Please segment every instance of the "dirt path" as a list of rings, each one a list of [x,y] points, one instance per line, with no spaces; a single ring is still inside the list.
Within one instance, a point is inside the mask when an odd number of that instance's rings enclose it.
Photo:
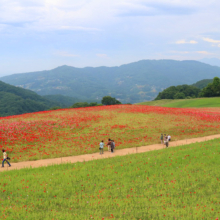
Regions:
[[[88,161],[95,159],[101,159],[118,156],[121,156],[129,154],[141,153],[149,151],[162,149],[166,147],[165,146],[161,144],[153,144],[155,145],[150,145],[146,146],[131,148],[117,150],[117,147],[115,153],[112,154],[111,152],[105,151],[103,155],[101,155],[98,153],[88,154],[76,156],[63,157],[61,158],[47,159],[34,161],[30,161],[15,163],[11,163],[12,167],[8,167],[8,165],[5,161],[5,166],[4,168],[0,168],[0,172],[5,171],[13,170],[15,169],[30,168],[30,167],[34,168],[38,167],[51,165],[65,163],[72,163]],[[203,142],[209,140],[215,139],[216,138],[220,138],[220,134],[216,134],[218,135],[214,135],[203,137],[195,138],[184,140],[174,141],[169,143],[169,147],[174,147],[198,142]]]

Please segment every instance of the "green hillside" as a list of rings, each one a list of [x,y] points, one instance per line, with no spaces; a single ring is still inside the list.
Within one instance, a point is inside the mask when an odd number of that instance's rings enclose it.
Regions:
[[[16,87],[5,83],[1,81],[0,82],[0,116],[7,116],[20,114],[34,112],[43,111],[48,109],[54,106],[58,106],[60,104],[59,103],[47,100],[34,92],[26,89]]]
[[[71,106],[75,103],[82,101],[76,98],[67,96],[59,95],[46,95],[42,97],[44,97],[44,98],[54,102],[59,103],[59,106],[63,108],[66,108]]]
[[[67,66],[62,66],[52,70],[46,71],[27,73],[16,74],[0,78],[3,82],[29,89],[36,92],[41,95],[55,95],[59,94],[74,97],[83,100],[95,100],[99,101],[104,96],[109,95],[124,103],[134,103],[141,102],[144,100],[151,100],[155,98],[159,92],[170,86],[185,84],[189,85],[206,78],[213,78],[216,76],[220,76],[220,67],[216,67],[196,61],[155,60],[144,60],[124,65],[117,67],[100,67],[94,68],[90,67],[82,68],[78,68]]]
[[[220,188],[219,185],[219,171],[220,167],[219,158],[219,138],[215,140],[143,153],[81,163],[56,165],[52,166],[31,169],[13,170],[8,172],[0,173],[1,185],[1,204],[0,209],[3,219],[26,219],[37,220],[42,219],[46,220],[57,219],[77,220],[90,219],[144,220],[153,219],[158,220],[162,219],[166,220],[177,219],[191,220],[210,219],[218,219],[219,215]]]
[[[175,99],[177,100],[167,99],[159,100],[146,102],[138,103],[138,105],[147,105],[154,106],[171,107],[185,108],[190,107],[220,107],[220,97],[214,98],[206,98],[188,99]]]
[[[205,80],[201,80],[191,85],[200,89],[201,89],[205,88],[208,84],[213,82],[213,79],[203,79]]]

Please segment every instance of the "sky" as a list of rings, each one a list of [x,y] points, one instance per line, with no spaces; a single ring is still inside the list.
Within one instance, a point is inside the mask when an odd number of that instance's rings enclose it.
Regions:
[[[105,0],[0,0],[0,76],[9,75],[15,73],[20,73],[53,69],[62,65],[67,65],[77,67],[96,66],[116,66],[145,59],[201,60],[205,58],[220,58],[220,0],[214,0]]]

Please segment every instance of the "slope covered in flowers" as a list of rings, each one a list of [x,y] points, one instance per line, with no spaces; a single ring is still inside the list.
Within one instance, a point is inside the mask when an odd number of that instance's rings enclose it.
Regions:
[[[17,161],[34,160],[44,158],[50,158],[91,153],[98,151],[100,141],[102,140],[106,143],[108,138],[114,139],[116,144],[116,149],[146,145],[159,142],[160,133],[170,134],[174,140],[196,137],[219,133],[220,123],[220,111],[215,111],[207,109],[186,109],[131,105],[118,105],[116,106],[104,106],[74,109],[69,109],[50,111],[0,118],[0,148],[6,149],[13,161]]]

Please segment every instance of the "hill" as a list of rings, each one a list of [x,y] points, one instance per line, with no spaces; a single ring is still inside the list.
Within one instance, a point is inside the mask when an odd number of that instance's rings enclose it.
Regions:
[[[43,111],[48,109],[54,106],[58,106],[60,104],[59,103],[47,100],[34,92],[30,90],[25,89],[13,86],[0,81],[0,116],[5,116],[21,114],[26,113]]]
[[[182,108],[199,107],[197,108],[204,107],[220,107],[220,97],[216,97],[214,98],[206,98],[188,99],[168,99],[158,100],[146,102],[139,103],[136,105],[145,105],[154,106],[171,107]]]
[[[205,79],[201,80],[191,85],[200,89],[201,89],[205,88],[208,84],[213,82],[213,79]]]
[[[168,134],[172,134],[172,140],[178,140],[195,137],[199,137],[218,133],[220,114],[217,110],[212,112],[212,115],[208,110],[200,109],[168,108],[151,106],[135,105],[115,105],[111,106],[101,106],[82,108],[78,108],[62,109],[54,111],[47,111],[38,113],[34,113],[4,118],[0,118],[0,133],[1,131],[0,145],[8,151],[13,161],[21,161],[61,157],[64,156],[69,156],[94,153],[99,151],[99,144],[102,139],[106,143],[107,139],[111,138],[117,141],[116,145],[117,149],[129,148],[136,146],[144,146],[155,143],[158,143],[161,132]],[[169,121],[169,126],[167,126],[167,121]]]
[[[42,97],[50,101],[56,102],[59,106],[63,108],[67,108],[71,106],[75,103],[82,101],[76,98],[67,96],[59,95],[46,95]]]
[[[185,61],[163,60],[144,60],[124,65],[117,67],[100,67],[94,68],[90,67],[82,68],[78,68],[67,66],[62,66],[52,70],[46,71],[28,73],[14,74],[0,78],[3,82],[29,89],[36,92],[41,95],[54,95],[58,94],[75,97],[81,100],[101,100],[102,96],[110,95],[123,103],[136,103],[145,100],[152,100],[162,90],[170,86],[184,84],[191,84],[199,80],[206,78],[213,78],[216,76],[220,76],[220,67],[215,67],[196,61]]]
[[[210,141],[143,153],[112,158],[72,164],[70,163],[32,169],[13,170],[1,174],[1,203],[0,210],[4,219],[42,219],[46,220],[57,219],[69,219],[137,219],[163,219],[167,220],[174,219],[218,219],[219,213],[219,153],[220,149],[219,144],[219,139]],[[12,203],[13,199],[17,201]]]

